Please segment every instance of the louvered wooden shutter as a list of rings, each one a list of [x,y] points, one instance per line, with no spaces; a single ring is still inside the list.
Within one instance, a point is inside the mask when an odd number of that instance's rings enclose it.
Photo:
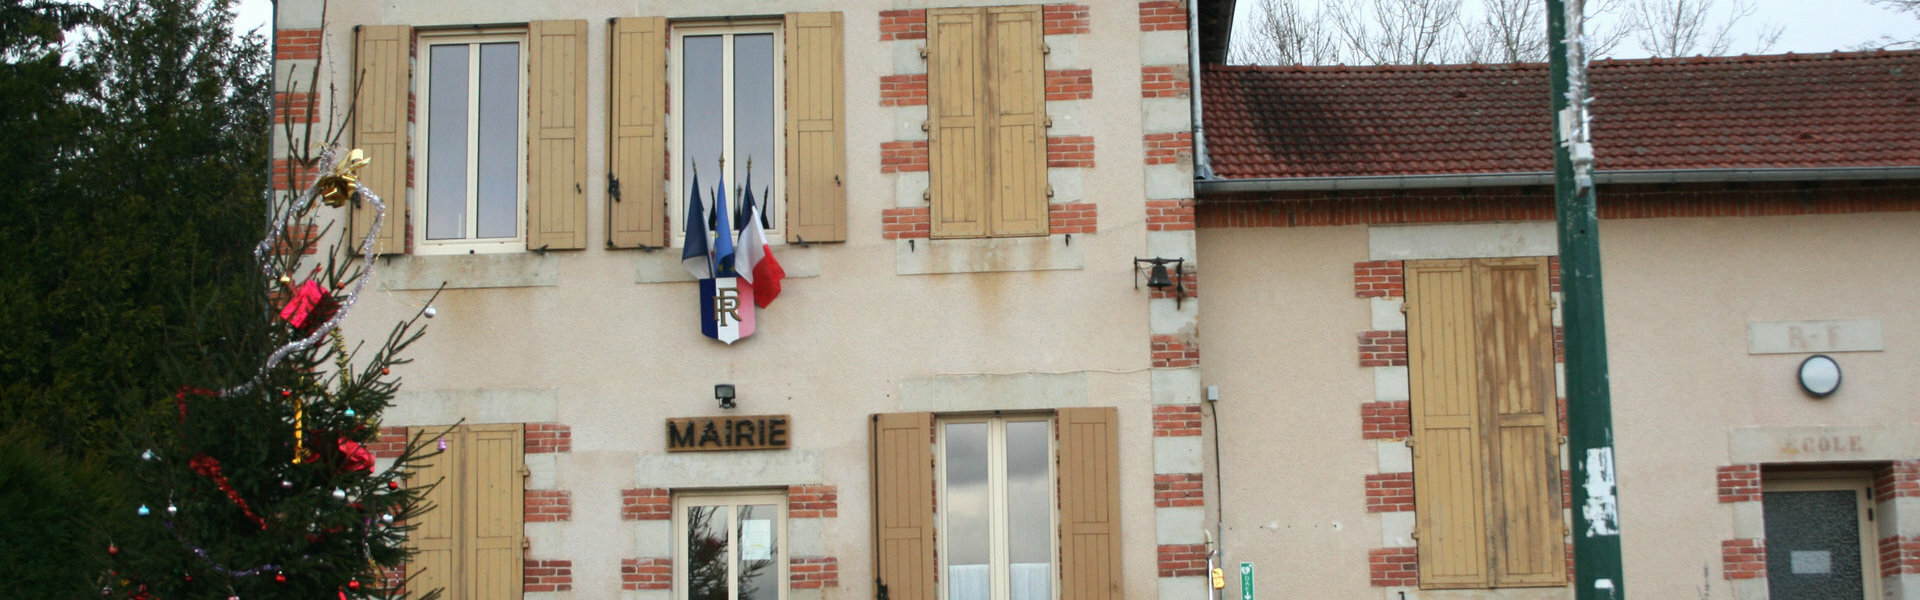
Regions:
[[[580,249],[586,246],[586,93],[587,79],[586,21],[535,21],[529,24],[528,115],[528,154],[527,249]]]
[[[1409,262],[1405,270],[1415,485],[1416,527],[1422,588],[1457,588],[1488,586],[1487,499],[1484,495],[1485,460],[1481,430],[1471,267],[1465,260]]]
[[[458,554],[463,508],[461,497],[463,456],[468,448],[457,427],[452,429],[416,427],[408,431],[409,439],[430,439],[445,432],[446,449],[435,456],[423,460],[406,481],[415,488],[435,486],[426,493],[425,504],[434,507],[425,513],[409,520],[417,528],[407,537],[417,553],[409,561],[408,575],[413,578],[408,587],[416,595],[423,595],[435,589],[444,589],[442,598],[463,598],[462,578]]]
[[[665,18],[654,17],[616,18],[612,24],[610,69],[609,140],[608,246],[618,248],[665,247],[667,226],[664,218],[666,141],[665,112]],[[617,195],[610,190],[617,184]]]
[[[381,254],[397,254],[406,252],[408,141],[410,57],[412,38],[411,27],[398,25],[367,25],[356,28],[356,75],[358,79],[353,116],[354,145],[364,150],[371,161],[360,173],[360,182],[381,197],[388,208],[388,217],[382,225],[374,252]],[[373,205],[363,202],[351,209],[352,249],[357,253],[361,239],[371,230],[375,218]]]
[[[792,242],[838,242],[846,240],[845,129],[842,14],[838,12],[792,13],[785,16],[786,72],[787,241]]]
[[[934,546],[932,416],[928,413],[876,414],[872,429],[875,573],[879,585],[885,586],[888,600],[936,600]]]
[[[1552,339],[1547,264],[1543,258],[1475,260],[1475,270],[1482,391],[1490,417],[1487,422],[1490,493],[1494,500],[1490,524],[1494,556],[1494,584],[1498,586],[1561,586],[1566,584],[1562,509],[1559,500],[1559,468]]]
[[[1060,509],[1061,600],[1116,600],[1123,597],[1120,546],[1119,469],[1117,410],[1111,407],[1065,408],[1058,412],[1058,465]]]
[[[998,236],[1027,236],[1048,234],[1047,147],[1042,13],[1039,5],[987,8],[989,22],[986,65],[992,126],[989,173],[992,181],[989,211],[991,234]]]
[[[463,538],[466,583],[474,598],[499,599],[517,599],[522,597],[522,558],[524,482],[522,427],[515,425],[470,425],[464,437],[466,466],[463,480],[465,531]]]
[[[979,8],[929,10],[928,19],[930,178],[932,203],[931,236],[935,238],[977,237],[988,234],[987,198],[990,183],[985,156],[990,134],[985,76],[982,67],[986,37],[985,13]]]

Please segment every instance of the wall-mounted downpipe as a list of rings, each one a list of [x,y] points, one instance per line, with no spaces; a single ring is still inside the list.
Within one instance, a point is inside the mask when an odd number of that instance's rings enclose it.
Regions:
[[[1202,113],[1201,84],[1201,68],[1198,30],[1199,26],[1198,9],[1199,0],[1187,0],[1190,95],[1190,116],[1193,142],[1194,160],[1194,178],[1198,180],[1210,180],[1215,178],[1206,149]]]

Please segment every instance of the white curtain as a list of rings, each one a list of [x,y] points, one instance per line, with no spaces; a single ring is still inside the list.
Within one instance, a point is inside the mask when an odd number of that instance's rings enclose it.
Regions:
[[[1051,600],[1051,563],[1015,563],[1010,566],[1010,600]],[[968,565],[948,565],[948,600],[989,600],[991,596],[991,578],[989,566],[984,564]]]

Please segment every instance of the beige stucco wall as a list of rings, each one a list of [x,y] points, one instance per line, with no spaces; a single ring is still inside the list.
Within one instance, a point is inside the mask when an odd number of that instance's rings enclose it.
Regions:
[[[1833,425],[1890,425],[1880,431],[1910,446],[1920,414],[1920,320],[1910,313],[1920,286],[1920,214],[1891,213],[1824,216],[1607,220],[1602,224],[1602,246],[1626,582],[1633,596],[1661,598],[1734,597],[1733,586],[1722,578],[1720,541],[1736,537],[1732,507],[1717,499],[1715,468],[1737,462],[1765,462],[1729,451],[1731,429]],[[1367,550],[1382,546],[1382,516],[1365,513],[1364,476],[1378,472],[1376,442],[1360,439],[1359,404],[1374,398],[1371,368],[1357,367],[1355,333],[1373,328],[1367,300],[1353,296],[1352,263],[1369,259],[1368,227],[1207,229],[1199,233],[1199,251],[1214,276],[1206,281],[1207,310],[1201,321],[1204,381],[1221,387],[1228,562],[1256,561],[1262,590],[1313,590],[1311,597],[1376,598],[1383,589],[1368,587]],[[1794,372],[1806,354],[1748,354],[1748,322],[1876,318],[1883,326],[1885,351],[1833,353],[1846,374],[1842,390],[1824,401],[1809,398],[1798,389]],[[1453,598],[1464,594],[1414,591],[1408,597]],[[1837,454],[1827,460],[1875,458]]]

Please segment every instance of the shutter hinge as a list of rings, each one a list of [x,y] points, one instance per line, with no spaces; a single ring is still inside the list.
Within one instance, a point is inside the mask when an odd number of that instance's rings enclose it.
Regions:
[[[918,51],[919,55],[923,60],[929,57],[929,52],[927,47],[923,45],[919,47]]]
[[[1043,42],[1042,49],[1043,54],[1051,54],[1051,49],[1050,44],[1044,44]]]
[[[531,546],[530,545],[530,539],[524,538],[523,536],[521,547],[524,550],[529,550]]]
[[[1411,533],[1410,538],[1415,540],[1419,540],[1421,538],[1420,534],[1420,530],[1417,529]]]
[[[531,474],[531,470],[523,466],[520,470],[520,475],[525,479],[530,479]]]
[[[1409,309],[1407,304],[1403,301],[1398,311],[1403,315],[1408,314]]]
[[[929,191],[923,191],[922,199],[925,201],[930,202],[931,198],[931,194],[929,189]]]
[[[1046,194],[1049,199],[1053,198],[1055,194],[1053,188],[1050,184],[1047,186],[1047,190]]]
[[[919,129],[923,132],[930,132],[930,123],[927,121],[923,121]]]
[[[1047,116],[1044,121],[1045,127],[1049,128],[1053,127],[1053,120],[1051,116]]]

